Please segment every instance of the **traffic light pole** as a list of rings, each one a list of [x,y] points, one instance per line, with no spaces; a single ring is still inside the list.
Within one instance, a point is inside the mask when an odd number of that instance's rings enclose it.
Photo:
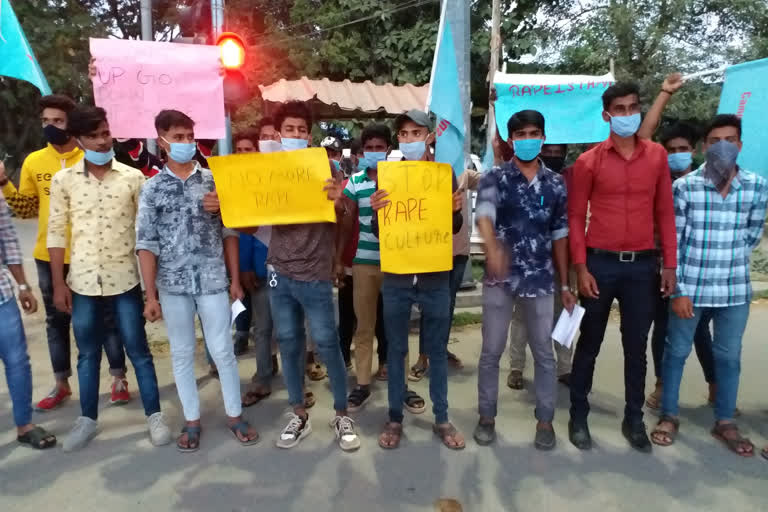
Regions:
[[[224,19],[224,0],[211,0],[211,9],[212,25],[215,41],[223,31]],[[225,106],[225,125],[226,133],[224,138],[218,140],[218,151],[219,155],[223,156],[231,154],[232,150],[231,143],[231,121],[229,109]]]

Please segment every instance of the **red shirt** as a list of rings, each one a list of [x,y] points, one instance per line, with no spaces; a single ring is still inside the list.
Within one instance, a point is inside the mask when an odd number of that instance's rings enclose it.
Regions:
[[[568,206],[570,251],[573,264],[586,264],[586,247],[614,251],[630,251],[651,250],[655,248],[654,230],[657,225],[665,268],[676,268],[676,234],[673,199],[670,174],[666,152],[661,145],[647,140],[636,138],[636,149],[628,160],[620,155],[610,138],[583,154],[575,162],[568,186]],[[589,231],[585,233],[588,202],[590,211]]]

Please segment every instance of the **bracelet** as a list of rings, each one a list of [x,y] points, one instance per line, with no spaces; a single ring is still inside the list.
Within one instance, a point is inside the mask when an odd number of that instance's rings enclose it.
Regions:
[[[570,286],[566,285],[561,285],[561,292],[569,291],[570,293]]]
[[[662,92],[666,93],[671,96],[674,94],[674,93],[662,88],[661,91]]]

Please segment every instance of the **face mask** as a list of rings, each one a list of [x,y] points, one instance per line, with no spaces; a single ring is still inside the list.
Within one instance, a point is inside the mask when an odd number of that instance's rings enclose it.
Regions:
[[[521,162],[529,162],[535,159],[540,154],[543,143],[543,139],[522,139],[513,141],[513,147],[515,155]]]
[[[281,148],[285,151],[289,151],[301,149],[304,149],[308,147],[308,140],[303,139],[289,138],[282,138]]]
[[[403,143],[399,143],[399,148],[406,160],[417,160],[421,159],[425,152],[426,148],[425,141],[415,141],[417,142]]]
[[[541,158],[547,168],[559,174],[561,174],[565,165],[565,157],[547,156],[541,156]]]
[[[85,154],[84,158],[89,162],[95,165],[100,166],[105,165],[113,159],[115,154],[113,148],[106,152],[99,152],[85,149]]]
[[[668,164],[672,172],[680,172],[685,170],[692,165],[692,153],[688,152],[681,152],[679,153],[674,153],[668,154]]]
[[[368,160],[367,158],[363,157],[358,159],[358,165],[357,167],[358,171],[363,171],[367,169],[371,164]]]
[[[259,140],[258,143],[259,152],[264,153],[269,153],[282,151],[283,147],[281,143],[277,141],[273,140]]]
[[[620,137],[629,137],[634,135],[639,129],[641,122],[641,117],[640,113],[627,116],[611,116],[611,130]]]
[[[43,128],[43,132],[45,137],[48,142],[54,145],[63,145],[67,143],[70,138],[66,131],[59,128],[53,125],[49,124]]]
[[[736,164],[739,153],[739,147],[735,144],[722,139],[708,148],[706,155],[706,164],[703,172],[703,176],[711,181],[719,191],[725,186]]]
[[[387,156],[387,152],[364,152],[364,156],[366,161],[367,161],[368,167],[376,167],[378,162],[386,160]]]
[[[197,150],[197,146],[195,142],[187,143],[171,143],[163,138],[164,141],[170,145],[170,150],[168,153],[168,157],[175,162],[182,164],[190,162],[194,157]]]

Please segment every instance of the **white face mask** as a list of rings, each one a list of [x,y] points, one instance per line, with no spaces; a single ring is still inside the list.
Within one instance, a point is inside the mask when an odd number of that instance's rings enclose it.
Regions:
[[[280,142],[272,140],[259,140],[258,142],[259,152],[264,153],[270,153],[275,152],[282,151],[282,145]]]

